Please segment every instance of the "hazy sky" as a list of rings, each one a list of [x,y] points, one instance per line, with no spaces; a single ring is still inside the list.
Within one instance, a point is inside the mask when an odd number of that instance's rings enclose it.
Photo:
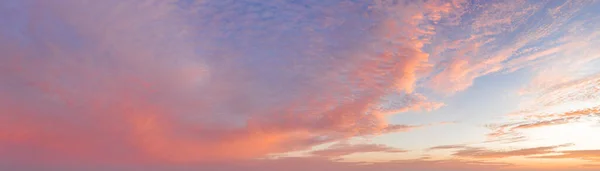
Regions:
[[[239,171],[498,171],[585,171],[600,170],[600,1],[529,0],[523,1],[454,0],[450,1],[384,0],[0,0],[0,170],[31,171],[147,171]]]

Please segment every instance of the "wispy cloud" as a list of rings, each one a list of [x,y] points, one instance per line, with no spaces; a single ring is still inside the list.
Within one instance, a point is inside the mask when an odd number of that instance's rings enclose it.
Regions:
[[[487,149],[483,148],[476,148],[470,147],[459,150],[452,154],[455,156],[461,157],[476,158],[500,158],[513,157],[526,156],[541,155],[548,154],[554,152],[556,148],[572,146],[574,144],[565,144],[563,145],[549,146],[530,148],[519,149],[515,150],[497,151]]]
[[[557,152],[560,154],[553,155],[537,156],[536,158],[556,159],[582,159],[586,160],[595,161],[597,162],[600,161],[600,150],[573,150],[569,151],[563,151]]]
[[[380,144],[350,144],[342,143],[340,144],[335,144],[327,148],[322,150],[318,150],[311,152],[312,155],[328,157],[339,157],[352,154],[359,153],[375,152],[394,153],[398,153],[407,152],[404,150],[395,148]]]
[[[436,146],[428,148],[430,150],[443,150],[456,149],[460,149],[468,147],[465,145],[442,145],[440,146]]]
[[[587,1],[560,1],[561,5],[546,2],[530,3],[523,1],[517,1],[509,3],[500,1],[482,4],[471,4],[477,8],[467,12],[478,17],[465,18],[463,22],[470,23],[467,28],[460,29],[470,34],[454,36],[463,38],[451,39],[443,39],[438,43],[434,43],[437,57],[440,62],[436,64],[438,69],[429,80],[428,87],[443,93],[450,94],[462,91],[470,87],[475,79],[489,74],[501,72],[512,72],[525,68],[537,68],[534,66],[543,66],[556,61],[551,61],[556,55],[569,55],[571,61],[589,60],[587,55],[577,55],[578,60],[573,60],[573,54],[577,51],[586,51],[593,48],[581,40],[593,41],[598,40],[593,32],[580,33],[576,35],[588,35],[584,38],[565,34],[566,31],[564,25],[569,24],[572,17],[584,13],[583,8],[593,2]],[[551,9],[544,8],[544,6],[557,6]],[[548,43],[540,40],[553,40]],[[556,40],[556,36],[561,37]]]
[[[488,135],[492,137],[500,137],[514,135],[518,135],[519,131],[528,129],[545,127],[550,126],[567,124],[571,123],[575,123],[586,117],[595,117],[600,115],[600,107],[595,107],[591,108],[586,108],[572,111],[568,111],[563,113],[545,114],[533,115],[527,115],[524,120],[506,124],[498,125],[491,125],[490,127],[493,131]]]

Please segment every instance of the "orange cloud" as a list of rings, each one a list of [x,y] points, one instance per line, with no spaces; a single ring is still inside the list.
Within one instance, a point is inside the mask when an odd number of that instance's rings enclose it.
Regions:
[[[534,119],[555,118],[573,118],[587,116],[600,114],[600,106],[598,106],[596,107],[588,108],[569,111],[562,113],[547,114],[533,115],[529,115],[525,117],[529,118]]]
[[[573,144],[565,144],[563,145],[551,146],[531,148],[520,149],[516,150],[502,151],[497,151],[489,150],[481,148],[465,148],[461,150],[456,151],[453,155],[458,157],[479,158],[503,158],[510,157],[525,156],[540,155],[552,153],[557,148],[570,146]]]
[[[534,158],[558,159],[580,159],[593,161],[600,162],[600,150],[573,150],[569,151],[560,151],[561,154],[553,155],[538,156]]]
[[[407,151],[379,144],[335,144],[323,150],[319,150],[311,152],[312,155],[328,157],[339,157],[343,156],[358,153],[377,152],[394,153],[398,153],[405,152]]]
[[[541,121],[533,123],[524,124],[518,125],[510,129],[512,130],[523,129],[536,128],[540,127],[556,125],[565,124],[570,122],[570,118],[561,118],[559,119],[548,120],[546,121]]]

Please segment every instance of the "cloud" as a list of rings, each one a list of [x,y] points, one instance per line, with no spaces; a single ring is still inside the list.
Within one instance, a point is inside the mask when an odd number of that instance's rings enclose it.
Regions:
[[[557,119],[542,121],[531,123],[524,124],[518,125],[512,128],[511,130],[524,129],[536,128],[540,127],[556,125],[565,124],[570,122],[569,119],[570,118],[560,118],[562,119]]]
[[[587,168],[596,168],[600,167],[600,165],[596,164],[585,164],[587,165],[583,165],[582,167]]]
[[[568,124],[580,123],[585,122],[590,119],[595,119],[600,114],[597,93],[598,75],[588,75],[578,79],[549,82],[550,86],[546,86],[536,91],[530,101],[524,103],[525,108],[507,115],[512,119],[507,123],[496,125],[491,125],[489,128],[493,131],[487,135],[491,139],[487,141],[496,141],[504,139],[511,139],[519,137],[523,137],[522,132],[531,129],[542,129],[545,127]]]
[[[561,154],[553,155],[538,156],[534,158],[554,159],[567,159],[565,158],[572,159],[580,159],[594,161],[600,161],[600,150],[571,150],[569,151],[563,151],[557,152]]]
[[[380,144],[347,144],[344,143],[340,144],[335,144],[325,149],[311,152],[312,155],[327,157],[339,157],[352,154],[359,153],[375,152],[394,153],[400,153],[405,152],[407,151],[395,148]]]
[[[460,149],[468,147],[465,145],[442,145],[440,146],[436,146],[428,148],[428,150],[441,150],[456,149]]]
[[[578,79],[570,80],[556,81],[552,82],[551,86],[546,86],[536,91],[530,100],[524,103],[524,108],[518,111],[509,114],[513,121],[509,123],[498,125],[492,127],[493,132],[489,135],[493,137],[516,133],[520,130],[573,123],[579,122],[586,118],[595,118],[600,112],[600,107],[598,103],[600,96],[597,96],[598,92],[596,87],[600,84],[598,74],[593,75],[588,75]]]
[[[435,102],[428,100],[426,96],[419,94],[414,93],[412,94],[394,93],[390,93],[383,97],[379,105],[380,105],[379,111],[383,114],[395,114],[410,111],[430,111],[438,109],[446,105],[440,102]]]
[[[556,149],[562,147],[568,147],[574,144],[563,144],[563,145],[529,148],[514,150],[502,151],[498,151],[490,150],[482,148],[474,148],[470,147],[459,150],[452,154],[455,156],[461,157],[476,158],[505,158],[510,157],[527,156],[540,155],[552,153]]]
[[[600,107],[596,106],[598,107],[587,108],[564,112],[564,113],[526,115],[524,119],[520,121],[516,121],[512,123],[497,125],[490,126],[492,132],[488,135],[491,137],[500,137],[513,135],[518,134],[519,131],[529,129],[545,127],[549,126],[560,125],[578,122],[581,118],[589,117],[593,117],[600,114]]]
[[[575,102],[593,102],[600,98],[598,94],[599,90],[595,87],[600,85],[600,75],[588,75],[578,79],[571,80],[571,79],[560,81],[555,80],[551,86],[544,86],[536,97],[533,100],[534,105],[530,106],[533,110],[546,107],[544,108],[552,107]],[[600,104],[591,103],[589,107],[595,107],[592,105],[600,105]],[[546,81],[540,81],[543,82],[548,82]]]
[[[429,4],[422,2],[409,2],[402,4],[380,1],[369,3],[338,1],[317,2],[259,1],[197,1],[186,3],[178,1],[57,1],[0,1],[2,11],[0,35],[0,111],[4,111],[0,118],[0,160],[23,165],[42,163],[50,164],[89,163],[126,163],[219,161],[254,158],[268,154],[305,149],[321,144],[354,137],[409,130],[418,126],[388,123],[384,114],[416,110],[435,110],[443,105],[438,102],[431,102],[415,88],[422,72],[427,66],[429,55],[421,49],[436,32],[430,28],[431,22],[444,22],[445,16],[457,7],[456,3]],[[385,98],[394,93],[399,95],[390,100]],[[381,107],[382,100],[393,105]]]
[[[529,138],[528,137],[517,134],[516,134],[512,136],[506,136],[499,138],[492,139],[484,141],[484,143],[497,143],[508,144],[512,143],[523,142],[529,140]],[[497,134],[504,134],[501,132],[496,132],[495,134],[493,133],[488,135],[492,135],[492,137],[499,136],[501,136]]]
[[[522,24],[526,24],[527,19],[536,11],[539,9],[540,4],[532,3],[527,3],[524,1],[519,1],[512,3],[499,2],[480,4],[470,4],[480,6],[483,10],[480,11],[476,10],[469,11],[474,18],[465,18],[470,23],[470,28],[463,30],[470,34],[460,35],[455,39],[444,40],[446,43],[437,44],[439,51],[443,52],[442,56],[447,58],[436,65],[440,68],[438,72],[432,75],[427,86],[436,91],[447,94],[452,94],[466,89],[471,86],[476,78],[492,73],[501,71],[503,67],[501,63],[507,59],[512,52],[517,50],[521,44],[514,47],[498,47],[491,50],[493,46],[501,46],[497,43],[500,36],[509,33],[514,32],[517,27]]]
[[[453,150],[452,156],[457,157],[464,159],[476,160],[477,159],[487,161],[495,161],[499,159],[514,157],[536,158],[551,159],[580,159],[592,161],[597,161],[598,159],[597,154],[599,150],[573,150],[559,151],[560,148],[573,146],[576,144],[563,144],[559,145],[517,149],[503,150],[497,150],[480,147],[475,147],[468,145],[445,145],[428,148],[428,150]]]
[[[531,115],[526,116],[529,118],[541,119],[548,118],[575,118],[589,116],[596,115],[600,114],[600,106],[598,106],[596,107],[588,108],[575,110],[562,113],[555,114],[551,114]]]
[[[437,35],[441,37],[448,36],[432,43],[436,70],[429,77],[425,84],[429,88],[442,94],[453,94],[464,90],[473,85],[475,79],[494,73],[510,73],[522,69],[536,69],[532,72],[543,73],[543,69],[565,67],[547,67],[551,65],[561,66],[568,62],[570,70],[576,70],[586,63],[578,61],[589,61],[598,57],[594,55],[586,55],[578,52],[593,51],[593,47],[585,42],[594,42],[598,40],[594,31],[581,29],[577,32],[571,32],[566,28],[578,28],[582,25],[595,25],[593,24],[584,24],[597,18],[574,19],[575,16],[589,12],[586,7],[594,3],[589,1],[567,1],[558,3],[517,1],[512,3],[498,1],[496,2],[468,4],[465,16],[474,16],[472,17],[463,17],[461,22],[470,24],[461,29],[450,26],[441,26],[440,30],[447,30],[454,35]],[[571,56],[569,59],[557,58],[561,56]],[[474,5],[478,8],[468,8]],[[457,29],[464,33],[456,32]]]

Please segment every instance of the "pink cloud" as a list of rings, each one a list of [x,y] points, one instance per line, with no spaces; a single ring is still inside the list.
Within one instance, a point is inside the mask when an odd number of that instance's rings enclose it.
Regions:
[[[8,16],[21,16],[29,23],[19,30],[25,34],[21,39],[2,37],[0,65],[2,83],[0,87],[0,129],[0,158],[15,164],[67,164],[72,160],[82,164],[99,163],[191,163],[201,161],[225,161],[260,157],[268,154],[306,149],[319,144],[342,140],[352,137],[410,130],[419,126],[388,123],[384,116],[388,111],[433,110],[441,107],[441,103],[428,101],[426,97],[417,93],[415,87],[421,69],[427,65],[429,55],[421,50],[426,41],[421,36],[430,36],[436,32],[422,32],[419,27],[427,23],[429,19],[414,17],[428,12],[420,2],[407,7],[382,3],[374,9],[390,16],[373,16],[384,21],[369,26],[362,20],[346,20],[346,16],[363,17],[360,4],[340,3],[338,8],[329,9],[319,6],[307,11],[297,11],[298,6],[284,2],[264,2],[282,7],[282,19],[264,20],[255,17],[269,17],[268,11],[244,16],[231,9],[244,8],[242,2],[232,1],[222,9],[217,3],[201,3],[190,6],[193,10],[187,11],[175,5],[174,1],[121,2],[110,1],[62,1],[58,2],[30,1],[16,5],[20,9]],[[401,92],[410,100],[382,109],[381,99],[392,92]],[[321,21],[310,20],[307,16],[326,13],[332,17],[325,28]],[[409,15],[397,15],[391,11],[405,9]],[[327,33],[313,32],[314,29],[330,29]],[[236,37],[236,41],[223,42],[229,36]],[[436,10],[441,15],[450,10]],[[381,37],[392,36],[393,40]]]
[[[452,93],[460,91],[465,89],[471,86],[473,82],[475,76],[471,74],[471,69],[468,60],[464,59],[457,59],[451,61],[448,65],[441,73],[434,76],[431,80],[431,87],[438,90],[442,91],[446,93]]]
[[[537,42],[541,40],[563,32],[559,28],[568,24],[568,20],[573,16],[582,11],[588,2],[567,2],[553,10],[543,11],[545,3],[529,3],[525,1],[517,1],[512,3],[497,2],[478,4],[479,12],[469,11],[478,14],[473,18],[462,18],[468,27],[461,30],[467,34],[455,32],[451,35],[445,35],[453,39],[446,39],[442,38],[433,44],[434,53],[432,58],[437,60],[434,68],[438,68],[427,80],[426,86],[435,91],[445,94],[451,94],[465,90],[472,85],[475,79],[494,73],[510,73],[525,68],[552,68],[548,65],[563,65],[567,63],[573,63],[567,67],[557,67],[561,68],[571,68],[575,70],[586,63],[576,61],[588,61],[592,58],[576,53],[593,49],[586,42],[597,40],[595,32],[577,32],[577,36],[569,35],[560,36],[560,40],[548,42]],[[545,24],[531,24],[535,13],[548,13],[543,16],[544,20],[535,20]],[[556,60],[556,56],[569,56],[578,58],[561,59],[561,63]]]

